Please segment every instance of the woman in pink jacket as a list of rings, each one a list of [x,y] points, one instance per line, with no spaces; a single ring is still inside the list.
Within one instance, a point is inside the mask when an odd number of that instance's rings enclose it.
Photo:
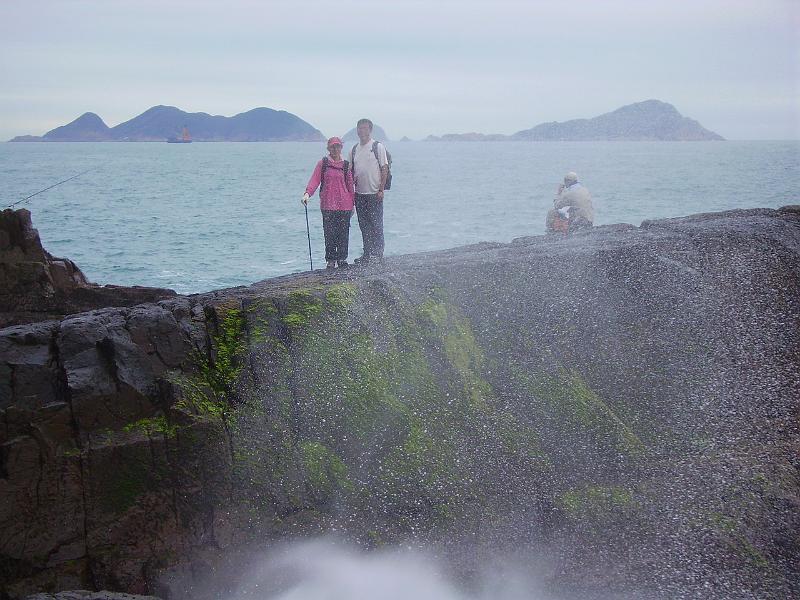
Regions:
[[[348,161],[341,159],[342,141],[337,137],[331,137],[327,143],[329,155],[318,162],[307,185],[302,201],[304,205],[320,186],[320,202],[323,220],[326,253],[327,269],[347,268],[350,220],[352,215],[354,203],[354,188],[351,169]]]

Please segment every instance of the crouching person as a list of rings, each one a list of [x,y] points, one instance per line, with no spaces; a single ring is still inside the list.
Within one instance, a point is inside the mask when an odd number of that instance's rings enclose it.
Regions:
[[[563,185],[559,185],[559,190],[554,202],[554,210],[569,208],[567,229],[569,233],[592,227],[594,219],[594,212],[590,193],[588,189],[579,183],[577,173],[570,172],[565,175]]]

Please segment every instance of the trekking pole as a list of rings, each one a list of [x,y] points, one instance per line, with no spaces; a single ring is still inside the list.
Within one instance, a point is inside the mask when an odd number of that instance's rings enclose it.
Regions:
[[[305,209],[305,214],[307,229],[308,245],[310,265],[310,270],[313,271],[313,263],[311,246],[310,235],[310,231],[308,218],[308,214],[307,203],[304,203]]]

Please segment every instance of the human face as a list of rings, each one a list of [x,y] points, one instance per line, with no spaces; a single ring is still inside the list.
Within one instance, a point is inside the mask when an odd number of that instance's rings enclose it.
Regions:
[[[328,147],[329,154],[332,160],[337,161],[341,159],[341,152],[342,146],[338,144],[333,144]]]
[[[370,137],[371,137],[372,129],[369,124],[363,123],[357,126],[357,132],[360,142],[364,144],[369,141]]]

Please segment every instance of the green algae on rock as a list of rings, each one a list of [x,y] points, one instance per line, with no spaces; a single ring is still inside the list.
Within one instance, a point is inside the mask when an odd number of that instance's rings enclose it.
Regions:
[[[738,588],[753,597],[792,592],[800,548],[797,474],[791,459],[797,447],[797,328],[800,282],[800,209],[708,215],[623,228],[603,228],[562,240],[530,237],[509,245],[488,244],[417,257],[389,257],[384,271],[302,274],[257,285],[128,308],[112,308],[0,331],[0,493],[0,572],[19,594],[65,580],[142,592],[153,590],[162,570],[249,543],[269,546],[276,538],[340,531],[373,547],[408,541],[470,550],[477,540],[492,552],[554,550],[558,565],[546,577],[552,591],[579,589],[623,596],[654,589],[677,597]]]

